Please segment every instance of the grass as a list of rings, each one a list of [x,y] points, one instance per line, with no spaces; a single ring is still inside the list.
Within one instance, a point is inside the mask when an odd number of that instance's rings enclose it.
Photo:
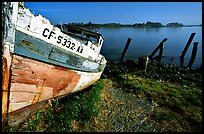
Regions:
[[[143,72],[138,74],[135,70],[135,66],[129,66],[125,64],[123,65],[118,63],[114,63],[107,66],[106,71],[107,77],[111,77],[121,85],[126,92],[134,93],[135,94],[142,99],[145,99],[157,104],[158,106],[152,113],[151,117],[160,127],[164,127],[167,129],[164,131],[200,131],[202,127],[202,90],[201,81],[199,81],[199,74],[192,70],[185,70],[180,68],[172,67],[172,69],[169,67],[165,67],[161,65],[152,65],[153,63],[149,65],[149,69],[146,74]],[[114,74],[114,77],[111,76]]]
[[[149,112],[150,122],[154,122],[158,127],[163,128],[162,131],[171,132],[177,132],[184,131],[193,132],[202,131],[202,87],[200,74],[192,70],[173,67],[169,66],[159,65],[152,63],[148,65],[147,73],[137,71],[137,65],[133,64],[108,63],[104,72],[103,77],[116,82],[121,87],[127,92],[135,95],[141,99],[149,100],[154,108]],[[92,129],[94,117],[98,115],[99,109],[98,105],[101,100],[101,92],[106,86],[103,78],[87,89],[60,99],[55,99],[50,108],[39,110],[26,122],[20,125],[20,129],[16,130],[13,127],[7,130],[11,132],[17,131],[22,132],[68,132],[76,130],[80,130],[87,127],[87,130]]]
[[[80,127],[84,127],[87,121],[88,121],[93,118],[97,114],[99,109],[98,109],[97,105],[100,100],[100,91],[104,88],[104,84],[103,80],[100,80],[87,89],[83,91],[69,95],[69,96],[60,99],[56,98],[49,109],[48,108],[39,110],[26,122],[20,125],[18,131],[13,128],[8,129],[9,132],[15,132],[13,131],[24,132],[66,132],[70,131],[71,128],[75,126],[72,126],[77,122]]]

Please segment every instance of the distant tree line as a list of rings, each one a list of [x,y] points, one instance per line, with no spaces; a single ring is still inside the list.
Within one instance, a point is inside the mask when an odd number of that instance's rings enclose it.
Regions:
[[[165,26],[168,27],[181,27],[185,26],[181,23],[175,22],[173,23],[169,23]]]
[[[151,22],[149,21],[145,23],[126,24],[114,23],[99,24],[95,24],[91,22],[85,24],[83,23],[70,23],[61,25],[59,24],[55,25],[60,28],[62,27],[60,26],[66,27],[67,25],[72,26],[78,26],[88,28],[98,28],[103,27],[112,28],[127,27],[131,27],[146,28],[154,28],[169,27],[183,27],[185,26],[181,23],[175,22],[166,24],[166,26],[161,24],[162,23],[156,22]],[[185,25],[188,26],[202,26],[202,24],[200,25]]]
[[[145,23],[140,24],[142,23],[136,23],[132,25],[135,27],[155,27],[158,28],[163,27],[165,26],[158,22],[151,22],[149,21]]]

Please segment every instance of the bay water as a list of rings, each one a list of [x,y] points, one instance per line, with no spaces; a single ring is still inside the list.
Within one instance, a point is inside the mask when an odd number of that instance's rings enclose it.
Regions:
[[[97,31],[103,35],[105,39],[104,43],[101,50],[101,54],[105,56],[107,60],[114,61],[119,61],[126,43],[128,38],[132,39],[128,49],[125,55],[124,60],[125,61],[128,59],[133,60],[136,62],[138,61],[138,57],[143,56],[149,56],[164,38],[168,39],[164,44],[162,63],[165,64],[173,64],[177,66],[180,66],[180,56],[191,34],[192,33],[196,33],[195,37],[194,37],[188,50],[184,58],[184,66],[187,66],[191,56],[194,42],[198,42],[199,43],[196,57],[194,63],[192,67],[196,69],[200,68],[202,61],[202,29],[201,25],[196,27],[184,27],[172,28],[168,27],[156,28],[135,28],[131,27],[125,28],[98,28],[93,30]],[[154,56],[158,55],[159,51],[154,55]]]

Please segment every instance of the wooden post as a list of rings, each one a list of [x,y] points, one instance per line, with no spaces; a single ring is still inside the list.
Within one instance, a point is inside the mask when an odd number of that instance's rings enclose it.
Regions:
[[[191,33],[190,37],[189,38],[183,51],[180,57],[180,67],[183,67],[184,59],[184,57],[193,39],[196,33]]]
[[[123,62],[123,59],[126,52],[128,48],[131,41],[131,37],[130,39],[129,37],[126,43],[125,47],[121,56],[120,61]]]
[[[145,56],[142,56],[138,57],[138,66],[139,64],[138,68],[146,73],[147,67],[149,60],[149,58]]]
[[[163,48],[164,44],[162,42],[162,46],[161,44],[159,54],[158,58],[158,62],[161,63],[161,61],[163,53]]]
[[[191,68],[194,62],[196,55],[198,47],[198,42],[194,42],[194,44],[191,57],[189,63],[188,62],[188,67]]]
[[[161,44],[159,50],[159,55],[158,55],[151,59],[155,59],[157,62],[161,63],[162,56],[163,52],[163,46],[165,45]]]
[[[203,68],[203,64],[201,62],[200,68],[198,70],[199,72],[202,72]],[[203,73],[201,73],[201,74],[202,74]]]
[[[160,49],[160,55],[158,56],[162,56],[163,50],[163,43],[167,41],[167,38],[164,38],[156,48],[149,56],[149,59],[152,60],[153,60],[152,56],[154,56],[156,52]],[[162,51],[161,49],[162,47]]]

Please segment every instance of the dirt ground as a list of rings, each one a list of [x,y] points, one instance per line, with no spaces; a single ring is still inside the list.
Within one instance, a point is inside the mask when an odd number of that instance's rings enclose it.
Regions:
[[[101,92],[102,99],[101,103],[97,106],[100,108],[98,116],[94,117],[94,120],[89,122],[86,126],[82,127],[75,121],[73,121],[72,127],[71,131],[76,132],[160,132],[164,130],[166,128],[160,128],[156,127],[156,124],[150,120],[150,117],[151,113],[156,106],[157,108],[156,104],[151,104],[147,101],[139,99],[136,95],[128,93],[127,93],[114,82],[109,80],[110,81],[106,81],[106,85],[109,85]]]

